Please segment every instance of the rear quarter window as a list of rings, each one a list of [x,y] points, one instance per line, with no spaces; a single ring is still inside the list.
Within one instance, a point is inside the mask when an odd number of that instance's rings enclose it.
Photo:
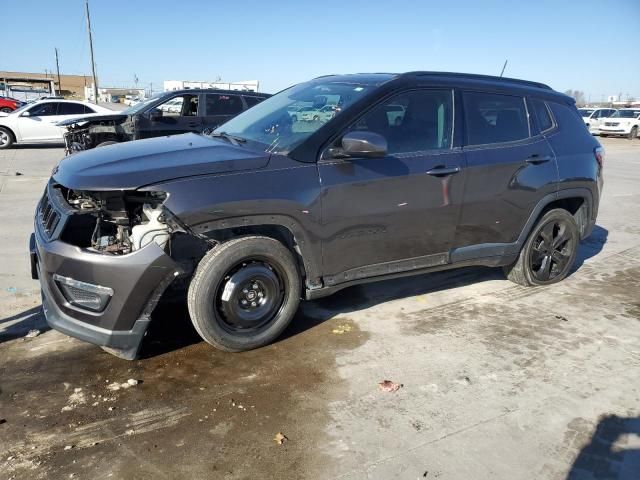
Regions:
[[[554,124],[546,104],[544,101],[537,99],[532,99],[531,103],[533,107],[537,119],[540,132],[544,132],[553,128]]]

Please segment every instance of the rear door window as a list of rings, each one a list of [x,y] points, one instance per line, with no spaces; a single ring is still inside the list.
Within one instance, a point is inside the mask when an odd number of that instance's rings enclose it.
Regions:
[[[83,104],[75,103],[60,103],[57,115],[81,115],[86,113],[86,108]]]
[[[248,108],[250,108],[255,105],[261,102],[264,99],[257,97],[253,97],[245,96],[244,98]]]
[[[530,137],[530,130],[524,97],[482,92],[463,92],[463,101],[465,113],[466,137],[466,145],[478,145],[518,141]]]
[[[532,99],[531,103],[535,112],[538,121],[538,125],[540,129],[540,132],[545,132],[553,127],[553,121],[551,117],[548,109],[546,103],[541,100],[537,99]]]
[[[243,105],[239,95],[213,94],[206,94],[206,116],[215,115],[235,115],[239,113],[243,110]]]

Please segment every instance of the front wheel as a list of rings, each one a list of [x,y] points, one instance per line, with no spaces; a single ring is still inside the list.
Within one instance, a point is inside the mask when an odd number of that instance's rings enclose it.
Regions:
[[[12,133],[8,130],[3,128],[0,128],[0,149],[7,149],[11,147],[14,141]]]
[[[539,221],[533,229],[523,247],[515,263],[503,268],[508,279],[518,284],[526,286],[546,285],[558,282],[566,277],[574,264],[579,243],[579,231],[574,217],[567,211],[563,209],[553,209],[546,213]]]
[[[638,131],[638,127],[637,126],[633,126],[628,136],[629,141],[630,140],[634,139],[637,135]]]
[[[10,113],[14,111],[12,109],[7,107],[4,107],[0,109],[0,112],[6,113]]]
[[[211,249],[200,262],[189,287],[188,306],[193,325],[202,338],[210,344],[222,350],[235,352],[254,349],[270,343],[278,337],[291,321],[297,310],[301,293],[301,279],[294,256],[283,244],[272,238],[259,236],[247,236],[230,240]]]

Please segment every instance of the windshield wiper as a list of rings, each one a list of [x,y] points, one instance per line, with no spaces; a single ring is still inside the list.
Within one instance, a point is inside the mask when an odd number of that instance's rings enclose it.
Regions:
[[[225,139],[234,145],[237,146],[241,143],[245,143],[246,141],[247,140],[241,137],[229,134],[226,132],[212,132],[210,135],[213,137],[219,138],[223,138]]]

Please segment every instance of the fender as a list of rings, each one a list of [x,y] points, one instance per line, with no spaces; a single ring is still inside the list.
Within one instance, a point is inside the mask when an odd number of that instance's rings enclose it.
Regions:
[[[289,231],[295,241],[302,259],[306,274],[306,287],[309,289],[319,288],[322,284],[320,279],[321,275],[321,271],[319,263],[321,248],[320,239],[314,237],[306,230],[302,226],[299,222],[290,216],[282,215],[276,215],[263,214],[229,218],[211,221],[190,227],[194,233],[207,235],[213,231],[244,227],[274,226],[284,228]]]

